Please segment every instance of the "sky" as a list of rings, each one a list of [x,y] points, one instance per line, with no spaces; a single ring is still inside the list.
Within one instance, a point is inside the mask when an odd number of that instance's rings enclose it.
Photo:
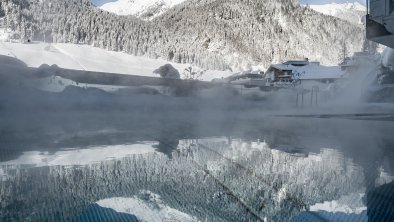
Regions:
[[[353,2],[357,2],[361,3],[365,5],[366,0],[301,0],[299,1],[303,4],[311,4],[309,5],[316,4],[325,4],[334,2],[338,3]],[[108,2],[112,2],[117,0],[92,0],[92,1],[95,5],[100,6]]]

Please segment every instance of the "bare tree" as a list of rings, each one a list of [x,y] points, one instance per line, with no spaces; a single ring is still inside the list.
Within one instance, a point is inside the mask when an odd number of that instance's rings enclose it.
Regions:
[[[195,70],[191,65],[184,70],[182,74],[182,78],[188,80],[201,80],[202,78],[202,77],[206,71],[207,70]]]

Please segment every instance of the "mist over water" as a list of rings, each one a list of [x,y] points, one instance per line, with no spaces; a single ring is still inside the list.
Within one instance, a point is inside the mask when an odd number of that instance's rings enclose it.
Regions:
[[[71,85],[58,92],[48,92],[36,87],[36,80],[42,78],[40,70],[7,66],[0,70],[0,191],[0,221],[44,220],[63,221],[90,221],[86,218],[125,218],[129,221],[171,219],[178,221],[294,221],[310,218],[322,218],[333,222],[337,217],[365,222],[369,218],[376,218],[376,209],[382,207],[374,202],[376,193],[381,186],[392,186],[394,167],[392,163],[394,140],[390,134],[394,129],[394,122],[388,121],[392,116],[363,116],[338,114],[390,112],[390,107],[364,104],[360,95],[372,82],[375,66],[365,63],[339,85],[339,90],[325,99],[320,93],[318,107],[311,102],[307,91],[303,107],[296,103],[296,90],[265,92],[220,85],[205,88],[172,86],[158,87],[145,86],[110,91],[79,85]],[[47,70],[49,75],[61,71],[56,68]],[[336,114],[336,116],[325,116],[320,114]]]

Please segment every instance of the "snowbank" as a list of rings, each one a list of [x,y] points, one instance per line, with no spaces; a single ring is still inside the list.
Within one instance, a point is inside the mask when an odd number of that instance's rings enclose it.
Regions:
[[[171,63],[162,59],[153,59],[139,56],[135,56],[121,52],[109,51],[87,45],[67,44],[54,44],[38,42],[28,44],[4,42],[0,41],[0,55],[5,55],[14,57],[26,63],[30,67],[38,67],[43,64],[53,65],[54,64],[62,68],[81,70],[114,73],[136,75],[143,76],[160,77],[152,72],[162,66],[169,63],[181,73],[191,64],[183,64]],[[216,78],[222,78],[231,75],[231,71],[223,71],[209,70],[203,75],[202,80],[209,81]]]

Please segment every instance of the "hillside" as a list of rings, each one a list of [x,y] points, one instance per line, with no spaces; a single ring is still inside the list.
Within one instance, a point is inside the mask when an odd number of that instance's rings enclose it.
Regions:
[[[319,60],[324,64],[337,64],[342,58],[342,52],[345,45],[349,53],[360,50],[362,45],[364,36],[362,27],[354,25],[330,16],[323,16],[313,10],[300,6],[296,0],[271,0],[267,1],[253,0],[244,1],[232,0],[190,0],[173,7],[163,14],[150,21],[144,21],[132,16],[120,16],[100,10],[87,0],[72,0],[68,1],[54,0],[43,0],[38,2],[33,0],[10,0],[1,4],[4,25],[14,31],[14,38],[27,41],[29,39],[53,42],[87,44],[113,51],[123,51],[130,54],[155,58],[160,58],[177,63],[190,63],[203,68],[224,70],[229,68],[236,69],[248,69],[253,65],[260,65],[267,68],[272,62],[281,62],[288,59],[307,58],[314,60]]]

